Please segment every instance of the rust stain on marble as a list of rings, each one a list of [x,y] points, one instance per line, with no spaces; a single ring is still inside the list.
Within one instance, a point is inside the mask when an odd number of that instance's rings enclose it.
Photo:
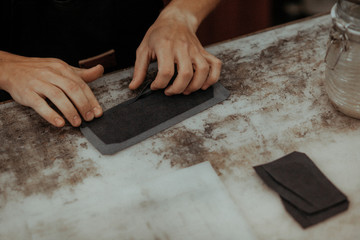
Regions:
[[[0,149],[0,172],[2,179],[0,183],[0,190],[8,195],[14,192],[20,193],[26,196],[34,194],[41,194],[50,195],[56,190],[65,186],[73,186],[80,183],[86,178],[92,176],[98,176],[96,164],[90,159],[82,159],[77,155],[78,147],[76,141],[82,136],[79,130],[68,125],[62,128],[56,128],[50,125],[31,109],[19,105],[15,105],[8,107],[4,105],[1,110],[0,119],[0,135],[3,140]]]
[[[230,148],[223,144],[216,143],[217,140],[208,137],[207,133],[186,129],[176,128],[166,132],[163,136],[159,137],[164,141],[164,145],[160,148],[151,150],[155,153],[159,155],[166,161],[170,163],[171,167],[184,168],[192,166],[205,161],[209,161],[219,177],[225,173],[231,173],[233,169],[240,166],[243,168],[251,168],[256,163],[265,158],[271,160],[271,152],[264,150],[263,139],[262,138],[256,139],[250,144],[246,144],[235,149]],[[208,147],[208,145],[213,145],[219,144],[220,146],[213,148]]]
[[[79,130],[68,125],[62,128],[56,128],[52,126],[40,117],[32,109],[17,105],[7,108],[4,104],[0,117],[0,135],[2,139],[6,139],[0,148],[0,172],[3,176],[3,180],[0,183],[0,190],[3,196],[8,195],[6,191],[14,191],[22,194],[26,196],[39,193],[49,195],[58,189],[66,185],[73,186],[81,182],[86,178],[92,176],[98,176],[97,167],[93,160],[89,159],[81,159],[77,154],[78,148],[87,149],[87,143],[82,143],[78,146],[75,144],[82,136]],[[135,91],[129,91],[128,86],[132,77],[126,77],[118,80],[109,85],[107,81],[99,82],[92,89],[102,106],[111,107],[137,95],[142,87]],[[148,72],[143,85],[154,79],[156,75],[156,70]],[[110,94],[110,91],[117,92],[122,91],[123,95],[119,97],[115,97]]]
[[[257,46],[253,46],[254,54],[249,56],[242,56],[241,46],[237,49],[229,49],[216,56],[223,61],[223,65],[221,79],[222,83],[237,97],[242,96],[250,96],[257,92],[265,90],[277,90],[272,94],[280,94],[284,98],[288,95],[299,96],[307,86],[307,79],[312,76],[313,69],[317,68],[321,65],[324,53],[323,50],[326,46],[326,40],[328,36],[328,25],[321,25],[307,31],[300,31],[297,35],[284,39],[280,39],[264,49],[262,49]],[[288,85],[284,86],[280,85],[273,81],[268,80],[280,77],[287,78]]]
[[[249,119],[247,117],[240,114],[235,114],[210,122],[208,121],[203,124],[204,130],[191,130],[179,127],[170,129],[160,133],[153,137],[162,141],[162,144],[160,148],[152,148],[151,151],[156,154],[161,156],[164,160],[169,162],[171,167],[186,168],[205,161],[209,161],[216,172],[219,176],[225,172],[231,172],[233,167],[229,160],[237,155],[237,151],[232,150],[222,146],[226,141],[226,134],[216,132],[217,129],[222,127],[237,129],[241,134],[248,130],[242,128],[238,130],[237,125],[241,122],[245,122],[245,126],[249,123]],[[208,146],[215,146],[218,145],[215,149]],[[214,116],[208,116],[211,118]]]
[[[225,148],[223,152],[218,152],[212,151],[205,146],[206,137],[199,132],[180,129],[181,128],[176,128],[162,133],[160,137],[165,140],[166,138],[166,145],[158,149],[153,149],[152,151],[157,154],[162,156],[162,158],[170,162],[171,167],[177,167],[184,168],[192,166],[205,161],[209,161],[211,163],[218,175],[222,175],[221,171],[224,167],[225,161],[227,157],[227,153]]]
[[[346,129],[354,130],[359,128],[359,121],[348,117],[337,111],[331,104],[325,91],[323,83],[325,65],[323,60],[326,48],[330,26],[327,24],[315,26],[311,29],[299,31],[296,35],[276,41],[272,44],[264,49],[257,49],[259,45],[252,45],[255,54],[248,56],[241,56],[241,46],[237,49],[230,49],[217,56],[223,61],[222,82],[226,87],[232,91],[233,98],[233,102],[240,98],[246,98],[250,100],[255,104],[261,103],[263,106],[261,111],[266,112],[271,112],[275,110],[280,112],[287,106],[304,102],[313,102],[307,110],[315,110],[319,113],[313,116],[311,130],[318,130],[324,127],[329,128],[335,131],[342,131]],[[300,134],[295,130],[297,136],[304,136],[306,131]]]
[[[247,56],[242,54],[242,45],[237,49],[232,48],[223,50],[217,57],[222,60],[223,64],[220,82],[231,91],[230,102],[233,104],[244,99],[255,106],[260,106],[255,111],[244,114],[236,113],[219,120],[207,118],[202,129],[190,130],[186,128],[174,128],[159,134],[155,137],[162,142],[163,146],[152,151],[160,155],[174,167],[188,167],[203,161],[209,161],[220,176],[224,171],[230,172],[235,168],[251,167],[258,164],[275,159],[276,152],[286,154],[296,150],[308,140],[317,139],[319,134],[325,130],[337,132],[360,130],[360,121],[348,117],[337,111],[330,104],[323,85],[323,81],[325,65],[323,61],[328,37],[329,25],[325,24],[317,26],[306,31],[299,31],[296,35],[276,41],[265,48],[261,49],[258,44],[251,44],[254,54]],[[274,115],[283,121],[290,123],[289,127],[281,132],[274,131],[265,135],[257,129],[252,122],[251,117],[268,117],[270,121]],[[229,131],[234,132],[240,136],[248,131],[253,131],[248,135],[254,137],[243,143],[231,144],[239,147],[234,149],[227,145],[227,135]],[[306,106],[299,112],[292,112],[291,105]],[[240,120],[245,121],[247,128],[237,129]],[[214,130],[222,128],[228,129],[217,135]],[[310,115],[304,116],[309,111]]]

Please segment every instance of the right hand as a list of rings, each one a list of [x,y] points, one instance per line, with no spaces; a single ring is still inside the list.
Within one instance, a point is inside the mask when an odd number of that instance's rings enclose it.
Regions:
[[[45,100],[47,98],[59,109],[72,126],[77,127],[81,125],[81,118],[79,112],[85,121],[90,121],[95,117],[100,117],[103,111],[87,83],[95,80],[102,76],[104,69],[101,64],[89,69],[82,69],[73,67],[58,59],[50,58],[30,58],[22,57],[20,58],[0,61],[0,88],[8,92],[16,102],[34,109],[37,113],[54,126],[61,127],[65,125],[65,120],[53,109],[49,106]]]

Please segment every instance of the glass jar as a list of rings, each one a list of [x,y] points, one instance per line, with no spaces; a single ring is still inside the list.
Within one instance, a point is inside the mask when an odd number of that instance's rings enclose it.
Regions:
[[[326,65],[325,76],[325,88],[330,100],[337,109],[349,116],[360,119],[360,0],[339,0],[333,7],[331,11],[333,26],[330,32],[327,51],[325,58]]]

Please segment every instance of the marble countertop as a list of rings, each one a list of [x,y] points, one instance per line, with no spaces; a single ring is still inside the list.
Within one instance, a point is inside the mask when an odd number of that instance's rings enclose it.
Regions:
[[[360,150],[360,121],[346,116],[335,110],[329,101],[323,85],[325,65],[324,60],[331,21],[330,16],[324,15],[251,35],[212,45],[207,49],[224,62],[220,81],[231,93],[229,99],[178,124],[142,142],[111,156],[102,156],[82,135],[78,129],[67,126],[61,129],[53,127],[43,120],[32,110],[12,102],[0,105],[0,136],[2,143],[0,147],[0,239],[249,239],[356,239],[360,234]],[[349,198],[350,206],[347,211],[304,230],[286,212],[277,194],[268,188],[255,173],[253,166],[274,160],[293,151],[305,152],[329,179]],[[126,88],[131,79],[133,68],[108,74],[90,85],[105,110],[137,95]],[[154,76],[150,69],[149,78]]]

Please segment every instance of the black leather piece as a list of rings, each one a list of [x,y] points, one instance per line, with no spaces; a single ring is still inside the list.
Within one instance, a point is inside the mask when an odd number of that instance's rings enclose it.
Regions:
[[[345,200],[325,209],[312,214],[309,214],[300,210],[294,205],[292,203],[281,197],[283,203],[288,213],[304,228],[306,228],[318,223],[319,223],[344,211],[348,209],[349,205],[349,202],[346,198]]]
[[[338,213],[347,209],[348,205],[348,201],[345,195],[332,184],[328,179],[317,167],[306,154],[298,152],[294,152],[272,162],[254,167],[256,172],[266,184],[280,195],[287,210],[303,227],[307,227],[324,220]]]
[[[218,83],[205,90],[207,91],[200,90],[187,96],[183,95],[176,95],[169,97],[164,95],[163,90],[155,91],[151,92],[145,91],[143,96],[139,98],[131,99],[112,108],[104,112],[103,116],[90,122],[85,122],[80,128],[82,132],[95,147],[103,154],[112,154],[141,141],[202,111],[224,100],[229,96],[229,92],[219,83]]]
[[[137,100],[129,105],[127,104],[121,104],[105,112],[102,117],[86,124],[104,143],[108,144],[120,142],[124,141],[156,126],[163,122],[180,114],[208,100],[213,97],[212,87],[206,91],[198,91],[188,96],[182,95],[177,95],[169,97],[164,94],[162,90],[156,91],[146,97]]]

